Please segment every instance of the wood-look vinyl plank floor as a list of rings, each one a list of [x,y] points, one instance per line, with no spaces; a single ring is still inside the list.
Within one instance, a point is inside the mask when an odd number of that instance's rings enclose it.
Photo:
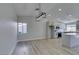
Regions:
[[[70,55],[79,54],[79,47],[73,48],[69,48],[62,46],[62,39],[45,39],[41,40],[35,40],[23,42],[18,42],[18,43],[13,53],[13,55]]]

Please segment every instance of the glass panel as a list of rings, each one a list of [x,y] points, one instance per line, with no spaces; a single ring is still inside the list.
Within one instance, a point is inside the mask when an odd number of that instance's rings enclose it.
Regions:
[[[22,23],[18,23],[18,32],[22,33]]]
[[[23,23],[23,33],[27,33],[27,23]]]
[[[76,25],[74,24],[70,24],[72,25],[67,25],[67,27],[66,31],[76,31]]]
[[[23,33],[27,33],[27,23],[18,23],[18,32]]]

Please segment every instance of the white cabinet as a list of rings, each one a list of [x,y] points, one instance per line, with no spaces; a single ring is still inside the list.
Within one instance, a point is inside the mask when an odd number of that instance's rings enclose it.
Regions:
[[[62,41],[63,45],[67,47],[72,47],[79,46],[79,36],[75,35],[64,35]]]

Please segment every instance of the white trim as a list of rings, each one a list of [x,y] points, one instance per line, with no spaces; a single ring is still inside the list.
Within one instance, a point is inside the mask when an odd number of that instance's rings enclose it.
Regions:
[[[12,55],[12,53],[13,53],[16,46],[18,42],[25,41],[37,40],[46,39],[44,38],[34,38],[32,39],[27,39],[21,40],[17,40],[15,44],[12,48],[9,54],[7,55]]]
[[[13,55],[12,54],[14,51],[17,44],[17,40],[14,46],[13,46],[9,54],[9,55]]]
[[[17,42],[24,41],[28,41],[37,40],[41,40],[46,38],[32,38],[34,39],[29,39],[17,40]]]
[[[15,44],[11,50],[9,54],[9,55],[13,55],[11,54],[13,53],[16,46],[18,42],[25,41],[37,40],[46,39],[44,38],[34,38],[32,39],[27,39],[21,40],[17,40]]]

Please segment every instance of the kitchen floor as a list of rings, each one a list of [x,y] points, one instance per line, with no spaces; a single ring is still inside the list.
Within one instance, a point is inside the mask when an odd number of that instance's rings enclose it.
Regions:
[[[18,42],[16,47],[13,53],[13,55],[74,55],[79,54],[79,47],[78,46],[73,48],[70,48],[62,46],[62,39],[41,39],[43,40],[38,40],[26,41],[22,42],[24,41],[20,42]]]

